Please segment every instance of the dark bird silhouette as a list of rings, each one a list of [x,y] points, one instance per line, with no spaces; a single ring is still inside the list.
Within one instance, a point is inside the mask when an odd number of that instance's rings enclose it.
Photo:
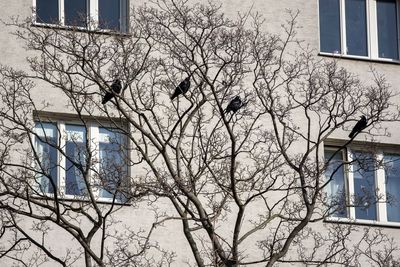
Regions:
[[[184,94],[189,90],[190,86],[190,77],[188,77],[182,81],[176,88],[174,92],[170,98],[172,100],[182,94]]]
[[[116,79],[112,84],[110,87],[111,87],[111,92],[106,92],[105,96],[103,97],[102,104],[105,104],[112,99],[115,95],[115,94],[119,94],[121,92],[122,84],[121,86],[121,81],[118,79]]]
[[[349,138],[353,138],[356,134],[360,133],[362,130],[366,128],[367,124],[367,120],[365,116],[363,115],[362,114],[361,118],[356,124],[349,135]]]
[[[234,113],[238,111],[243,105],[241,98],[237,94],[234,99],[232,99],[228,105],[225,110],[225,113],[228,113],[232,111]]]

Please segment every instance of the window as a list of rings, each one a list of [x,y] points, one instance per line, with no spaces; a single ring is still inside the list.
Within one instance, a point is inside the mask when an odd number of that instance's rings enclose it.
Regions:
[[[40,23],[53,23],[55,24],[59,22],[59,5],[58,1],[50,0],[36,0],[36,21]]]
[[[66,155],[65,166],[66,178],[65,184],[66,194],[69,195],[82,196],[86,194],[86,185],[83,176],[83,172],[79,167],[85,168],[86,148],[86,132],[85,127],[81,126],[73,125],[65,125],[66,140],[65,141],[65,151]]]
[[[351,55],[368,56],[367,41],[367,29],[366,6],[366,0],[345,0],[345,20],[346,22],[345,26],[347,35],[346,36],[346,44],[347,54]]]
[[[58,163],[57,155],[57,151],[55,147],[53,147],[57,144],[58,134],[55,125],[48,123],[37,124],[35,126],[37,137],[35,140],[35,149],[36,153],[35,157],[38,159],[36,169],[38,170],[37,174],[37,179],[39,186],[39,190],[42,192],[53,193],[58,183],[57,163]]]
[[[126,175],[126,165],[125,160],[127,156],[124,152],[124,150],[122,146],[123,142],[123,136],[116,131],[104,128],[99,128],[99,150],[100,172],[100,177],[105,177],[99,182],[101,183],[100,188],[100,197],[111,198],[116,189],[121,181],[121,175]]]
[[[385,166],[385,174],[386,196],[388,201],[387,212],[388,217],[388,221],[400,222],[400,155],[392,155],[388,154],[390,155],[385,155],[384,160],[387,164]]]
[[[338,0],[321,0],[319,5],[320,23],[320,47],[321,51],[326,52],[339,53],[341,50],[340,22],[340,8]]]
[[[122,1],[108,0],[98,0],[98,6],[99,28],[104,29],[108,29],[121,31],[125,31],[126,27],[127,27],[126,23],[127,23],[128,12],[127,12],[129,8],[127,0]]]
[[[129,0],[33,0],[33,4],[35,11],[35,23],[51,24],[55,24],[63,26],[76,26],[82,28],[111,30],[123,32],[127,32],[129,4]]]
[[[399,35],[398,28],[399,14],[398,9],[400,2],[399,0],[319,0],[320,53],[331,53],[364,58],[388,60],[399,60],[399,45],[398,41]]]
[[[332,207],[332,217],[353,219],[363,222],[374,221],[388,223],[393,223],[400,222],[400,155],[386,153],[385,151],[373,154],[348,148],[345,152],[333,147],[325,147],[325,160],[329,162],[325,174],[327,181],[329,181],[327,188],[327,193],[329,201],[328,205]],[[349,160],[352,164],[346,165],[345,160]]]
[[[325,150],[325,158],[330,160],[330,163],[326,171],[326,175],[327,179],[331,179],[327,189],[330,201],[329,205],[336,207],[333,214],[337,217],[347,217],[346,198],[345,174],[344,170],[343,161],[343,154],[340,150],[337,154],[335,150]]]
[[[377,191],[377,187],[375,181],[375,160],[373,155],[371,154],[355,151],[354,151],[352,155],[354,162],[352,165],[352,169],[354,188],[355,219],[377,220],[376,211],[376,204],[378,200],[376,197]]]
[[[378,46],[379,52],[378,56],[382,58],[391,58],[398,59],[398,33],[397,10],[397,6],[395,0],[381,0],[377,2],[377,14]]]
[[[64,21],[65,25],[72,26],[86,27],[87,25],[87,12],[88,0],[64,0]]]
[[[123,194],[119,191],[124,182],[128,173],[127,164],[126,142],[124,136],[116,129],[103,127],[92,123],[89,128],[79,124],[37,122],[35,125],[35,131],[34,140],[36,160],[36,169],[38,174],[36,178],[38,191],[39,194],[52,194],[57,189],[60,196],[67,198],[75,198],[79,197],[84,199],[88,193],[87,189],[90,185],[92,190],[99,200],[107,200],[112,199],[116,194],[116,199],[121,202],[126,200]],[[91,167],[85,167],[90,156]]]

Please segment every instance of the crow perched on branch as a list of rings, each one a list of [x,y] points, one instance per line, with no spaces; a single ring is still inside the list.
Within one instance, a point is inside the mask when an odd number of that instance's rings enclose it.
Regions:
[[[365,116],[363,115],[362,114],[361,118],[356,124],[349,135],[349,138],[352,138],[359,133],[364,129],[366,128],[367,124],[367,120]]]
[[[243,103],[239,95],[238,95],[233,99],[232,99],[228,105],[225,110],[225,113],[228,113],[232,111],[234,113],[238,111],[243,105]]]
[[[182,81],[176,88],[174,92],[171,96],[170,99],[172,100],[182,94],[184,94],[189,90],[190,86],[190,77],[188,77]]]
[[[122,88],[121,81],[118,79],[116,79],[112,84],[110,87],[111,87],[111,92],[107,91],[104,97],[103,96],[102,104],[105,104],[112,99],[115,95],[120,93]]]

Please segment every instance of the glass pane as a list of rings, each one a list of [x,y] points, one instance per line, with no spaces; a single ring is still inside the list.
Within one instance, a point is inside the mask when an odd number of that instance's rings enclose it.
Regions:
[[[378,32],[378,37],[379,57],[384,58],[398,59],[398,43],[397,36],[398,38],[397,19],[396,0],[378,0],[377,3],[377,10]]]
[[[57,24],[59,21],[59,13],[58,1],[60,0],[36,0],[36,21],[40,23],[50,23]]]
[[[100,197],[109,198],[113,198],[114,195],[118,186],[121,186],[121,182],[123,178],[127,176],[127,165],[125,161],[126,157],[124,152],[124,148],[123,135],[112,129],[99,128],[99,147],[100,169],[100,181],[101,185],[100,193]],[[123,200],[123,195],[119,193],[116,199]]]
[[[86,27],[87,13],[87,0],[64,0],[65,25],[71,26],[75,26]]]
[[[79,168],[85,168],[86,142],[86,129],[82,126],[70,125],[66,125],[67,140],[66,141],[66,167],[66,194],[80,196],[85,195],[86,190],[86,186],[83,177],[82,172]]]
[[[333,156],[326,170],[325,175],[326,179],[331,181],[330,182],[327,188],[328,192],[327,191],[330,201],[329,205],[332,205],[332,208],[336,211],[332,214],[336,217],[347,217],[346,198],[345,180],[343,163],[342,152],[339,152],[334,155],[335,151],[333,150],[325,150],[325,160],[329,160]]]
[[[99,0],[99,28],[105,29],[120,30],[120,1],[118,0]]]
[[[319,9],[320,31],[320,48],[321,52],[338,53],[342,52],[341,51],[340,24],[340,15],[339,0],[319,0]]]
[[[400,222],[400,155],[385,155],[384,159],[385,165],[386,184],[387,206],[387,217],[388,221]]]
[[[121,15],[120,24],[121,26],[120,31],[124,32],[128,32],[129,16],[129,4],[128,0],[120,0],[121,6]]]
[[[376,220],[376,202],[375,169],[375,160],[373,155],[365,153],[358,152],[354,154],[354,159],[355,161],[353,165],[354,187],[355,192],[354,193],[356,217],[357,219],[361,219]]]
[[[366,0],[345,0],[346,20],[346,32],[347,50],[347,54],[351,55],[368,56],[367,45],[367,35],[366,12]]]
[[[57,145],[57,130],[56,125],[49,123],[41,123],[37,122],[35,126],[35,133],[40,137],[35,139],[35,150],[39,159],[39,162],[37,162],[37,170],[42,173],[37,175],[37,180],[39,184],[39,191],[42,193],[53,193],[58,184],[57,163],[57,149],[51,145]]]

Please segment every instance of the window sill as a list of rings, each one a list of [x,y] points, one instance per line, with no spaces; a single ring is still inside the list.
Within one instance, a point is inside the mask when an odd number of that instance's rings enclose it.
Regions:
[[[365,226],[379,227],[392,228],[400,228],[400,222],[383,222],[379,221],[371,220],[353,219],[345,218],[329,217],[331,218],[327,218],[323,221],[326,223],[332,223],[347,224]]]
[[[379,58],[375,59],[367,57],[358,56],[346,55],[333,53],[319,52],[318,54],[319,56],[336,58],[341,59],[351,60],[364,61],[378,63],[389,64],[400,65],[400,60],[390,59]]]
[[[102,198],[98,198],[96,201],[97,204],[113,205],[120,206],[132,206],[132,205],[129,201],[125,202],[120,202],[116,200],[115,202],[112,202],[112,199]],[[76,202],[87,203],[91,203],[91,201],[87,199],[78,198],[73,196],[61,196],[63,197],[59,197],[59,201],[64,202]],[[46,200],[53,201],[54,199],[52,194],[46,194],[47,197],[43,196],[33,195],[32,197],[33,199],[42,200]]]
[[[61,25],[44,23],[32,22],[31,25],[32,27],[45,28],[57,30],[73,31],[85,33],[92,33],[104,35],[118,36],[125,37],[130,37],[131,35],[130,33],[126,32],[117,31],[102,29],[90,29],[82,27],[70,26],[63,26]]]

